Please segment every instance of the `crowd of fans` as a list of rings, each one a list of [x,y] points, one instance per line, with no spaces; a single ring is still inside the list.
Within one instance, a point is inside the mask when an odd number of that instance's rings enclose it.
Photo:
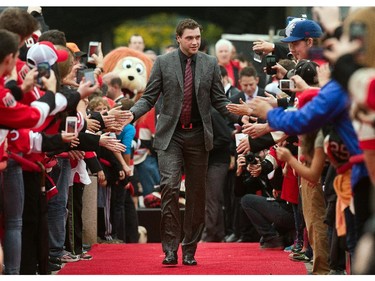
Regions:
[[[220,39],[215,45],[215,55],[220,66],[223,89],[229,101],[227,109],[236,114],[249,116],[249,123],[241,125],[231,123],[211,109],[214,133],[214,147],[209,156],[206,197],[206,217],[201,242],[259,242],[261,248],[288,251],[290,260],[312,263],[312,274],[373,274],[375,260],[372,255],[374,249],[373,186],[375,182],[374,144],[375,34],[374,30],[375,8],[353,8],[343,20],[338,7],[313,8],[313,19],[290,17],[280,42],[255,41],[248,51],[254,55],[254,61],[243,60],[230,40]],[[126,123],[123,113],[131,108],[138,93],[124,93],[121,78],[114,73],[104,73],[103,66],[104,55],[99,44],[97,53],[91,56],[83,51],[73,42],[67,42],[63,31],[52,29],[44,22],[40,6],[27,9],[7,8],[0,14],[0,186],[1,219],[4,229],[0,242],[3,250],[3,274],[47,274],[60,269],[63,263],[91,260],[90,246],[83,243],[82,201],[84,189],[97,176],[98,240],[105,243],[140,243],[141,236],[136,209],[160,207],[160,195],[157,157],[152,144],[161,98],[155,108],[133,124]],[[146,50],[142,35],[136,34],[130,38],[128,47],[155,59],[155,52]],[[85,78],[77,80],[83,70],[92,70],[94,81]],[[164,52],[174,51],[178,46],[171,44]],[[184,190],[182,185],[180,204],[184,206]],[[73,119],[72,132],[67,124]],[[201,51],[207,52],[206,45],[202,44]]]

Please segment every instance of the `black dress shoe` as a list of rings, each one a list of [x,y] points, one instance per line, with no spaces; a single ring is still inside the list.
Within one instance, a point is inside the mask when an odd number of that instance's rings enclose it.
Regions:
[[[183,262],[181,262],[185,265],[194,266],[192,265],[197,265],[197,262],[193,256],[189,256],[187,255],[183,257]]]
[[[165,257],[163,261],[162,260],[162,264],[167,265],[176,265],[177,263],[177,253],[173,251],[166,251],[165,253]]]

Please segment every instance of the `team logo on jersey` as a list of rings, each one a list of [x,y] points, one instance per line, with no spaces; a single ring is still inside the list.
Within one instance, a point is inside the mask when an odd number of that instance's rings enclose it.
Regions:
[[[15,107],[16,105],[16,101],[13,96],[13,95],[8,92],[2,100],[4,105],[6,106],[4,107]]]
[[[15,140],[19,139],[20,135],[18,131],[16,130],[12,130],[11,132],[10,130],[9,137],[11,141],[17,141]]]

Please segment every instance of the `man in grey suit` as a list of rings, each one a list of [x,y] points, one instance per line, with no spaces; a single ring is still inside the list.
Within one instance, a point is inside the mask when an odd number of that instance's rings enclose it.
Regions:
[[[177,265],[177,253],[182,234],[178,201],[182,174],[182,167],[185,174],[186,200],[183,229],[182,252],[184,265],[196,265],[195,252],[204,226],[205,214],[205,186],[208,162],[208,153],[213,147],[213,132],[210,111],[211,105],[217,109],[221,114],[237,122],[241,122],[242,118],[227,111],[226,106],[229,102],[225,95],[221,81],[219,68],[216,58],[198,51],[200,45],[202,27],[195,21],[191,19],[183,19],[176,28],[176,39],[179,45],[178,49],[158,57],[155,62],[144,94],[130,110],[128,114],[128,122],[136,120],[152,108],[158,99],[159,95],[162,95],[163,101],[156,127],[156,132],[153,145],[157,152],[161,177],[161,241],[165,257],[162,263],[166,265]],[[191,83],[191,108],[188,112],[189,120],[182,120],[185,103],[188,99],[187,89]],[[186,73],[190,73],[190,79],[186,78]],[[190,65],[192,70],[187,71]],[[184,80],[191,81],[186,84]]]

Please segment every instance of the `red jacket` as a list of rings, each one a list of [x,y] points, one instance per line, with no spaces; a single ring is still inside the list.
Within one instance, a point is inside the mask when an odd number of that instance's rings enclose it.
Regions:
[[[294,204],[298,204],[299,189],[298,184],[298,178],[289,164],[288,166],[287,164],[286,173],[284,171],[283,178],[282,188],[281,195],[281,199]],[[270,151],[269,152],[269,157],[272,157],[274,161],[270,161],[275,164],[276,162],[277,166],[280,166],[284,168],[286,163],[281,161],[277,159],[276,151],[274,147],[271,147]]]

